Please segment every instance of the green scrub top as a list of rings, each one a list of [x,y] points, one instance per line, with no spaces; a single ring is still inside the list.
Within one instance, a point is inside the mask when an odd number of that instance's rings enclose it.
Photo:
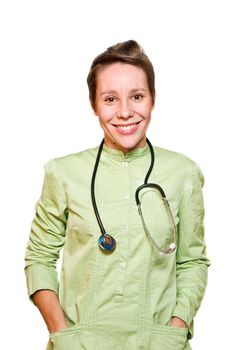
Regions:
[[[105,253],[98,247],[98,239],[101,233],[94,212],[91,199],[91,179],[98,149],[97,147],[50,160],[46,163],[42,194],[35,207],[36,212],[31,227],[31,231],[26,253],[26,265],[25,269],[29,296],[39,289],[49,289],[58,293],[60,302],[70,328],[50,334],[47,349],[52,350],[140,350],[184,350],[191,349],[188,339],[193,336],[193,319],[202,301],[207,281],[207,268],[210,264],[206,254],[203,221],[204,212],[202,190],[204,178],[197,164],[182,154],[155,147],[155,164],[148,182],[158,183],[165,192],[171,207],[177,227],[177,250],[171,254],[162,256],[146,237],[135,201],[135,189],[143,183],[151,161],[150,151],[148,145],[125,154],[121,151],[112,149],[104,144],[95,182],[96,201],[103,224],[107,232],[116,239],[116,250],[110,254]],[[173,241],[173,229],[162,199],[156,191],[149,189],[143,191],[142,208],[147,226],[152,236],[159,246],[166,247]],[[168,326],[172,316],[178,316],[186,322],[189,328],[185,329]],[[56,264],[60,251],[64,246],[60,282],[57,275]]]

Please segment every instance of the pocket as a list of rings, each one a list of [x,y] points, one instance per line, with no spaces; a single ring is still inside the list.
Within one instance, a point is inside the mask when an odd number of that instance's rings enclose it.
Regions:
[[[182,328],[167,326],[156,324],[154,324],[152,330],[151,335],[150,350],[186,350],[188,341],[187,337],[188,335],[188,328]]]
[[[93,349],[110,350],[122,350],[122,348],[119,344],[119,340],[107,333],[107,334],[102,330],[98,330],[95,332],[83,325],[76,325],[66,329],[50,334],[50,341],[52,350],[89,350]]]
[[[74,325],[74,326],[67,328],[64,329],[56,332],[50,333],[49,337],[50,339],[49,343],[52,350],[65,350],[63,349],[69,350],[74,349],[72,350],[80,349],[79,338],[81,328],[80,325]]]

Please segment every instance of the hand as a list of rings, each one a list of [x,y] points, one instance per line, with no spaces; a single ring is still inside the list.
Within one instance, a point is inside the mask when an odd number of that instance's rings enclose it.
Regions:
[[[175,316],[171,318],[170,325],[172,327],[184,328],[188,328],[188,326],[185,322],[185,321],[178,317]]]

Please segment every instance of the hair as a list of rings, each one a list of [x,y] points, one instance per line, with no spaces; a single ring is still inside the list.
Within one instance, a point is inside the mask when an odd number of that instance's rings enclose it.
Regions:
[[[122,42],[107,48],[107,50],[97,56],[93,61],[87,78],[87,82],[89,91],[89,98],[93,109],[95,110],[96,91],[97,83],[97,76],[99,71],[104,67],[110,65],[114,63],[120,62],[128,64],[142,68],[146,75],[147,79],[148,87],[152,98],[152,102],[154,103],[156,94],[155,87],[155,76],[153,66],[151,62],[141,46],[137,42],[133,40],[127,40],[129,41]]]

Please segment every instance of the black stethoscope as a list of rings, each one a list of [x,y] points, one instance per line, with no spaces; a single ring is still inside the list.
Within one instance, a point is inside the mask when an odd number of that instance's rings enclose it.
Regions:
[[[158,184],[152,183],[148,183],[148,179],[150,175],[154,165],[154,151],[150,142],[147,137],[146,140],[149,146],[151,155],[151,163],[143,184],[136,189],[135,196],[136,203],[138,207],[138,211],[141,218],[142,224],[146,234],[149,239],[153,245],[162,255],[172,253],[176,248],[176,226],[172,212],[164,191]],[[145,188],[152,188],[158,190],[164,202],[171,222],[173,227],[173,241],[167,248],[163,248],[159,247],[149,232],[146,225],[141,208],[141,203],[139,197],[140,191]],[[111,235],[107,234],[100,217],[96,203],[94,190],[95,182],[96,175],[104,143],[104,138],[99,147],[97,156],[93,172],[91,184],[91,194],[92,202],[95,214],[101,231],[101,235],[98,240],[99,247],[105,252],[110,253],[115,249],[116,245],[116,241]]]

